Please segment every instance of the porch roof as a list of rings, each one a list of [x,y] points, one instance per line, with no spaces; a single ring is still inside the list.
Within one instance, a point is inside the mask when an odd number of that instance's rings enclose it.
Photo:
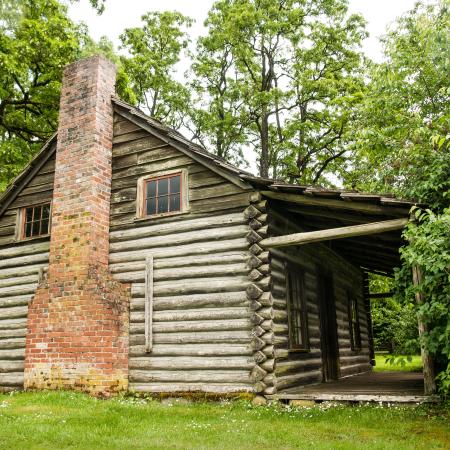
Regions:
[[[253,186],[259,188],[262,194],[271,201],[274,208],[284,215],[288,214],[305,232],[331,229],[380,222],[395,219],[408,219],[413,206],[423,206],[411,201],[401,200],[389,195],[382,195],[366,194],[355,191],[317,188],[315,187],[286,184],[267,179],[244,176]],[[392,276],[394,268],[400,265],[399,248],[406,243],[402,238],[402,229],[340,239],[332,239],[324,242],[328,247],[356,265],[370,272]]]

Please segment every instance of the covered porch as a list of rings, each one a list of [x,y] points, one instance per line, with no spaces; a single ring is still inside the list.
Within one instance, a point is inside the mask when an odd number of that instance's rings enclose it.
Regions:
[[[368,274],[373,273],[393,277],[394,268],[401,264],[399,250],[405,243],[402,238],[402,232],[410,219],[410,211],[414,203],[387,196],[367,194],[351,191],[334,190],[278,183],[268,180],[251,180],[259,186],[261,194],[268,200],[272,209],[290,217],[301,228],[301,232],[272,235],[259,242],[260,247],[270,250],[284,247],[313,246],[317,243],[325,244],[327,248],[344,258],[354,266],[360,268],[364,274],[364,296],[368,318],[370,359],[375,366],[373,342],[371,331],[370,303],[372,299],[393,295],[389,293],[373,293],[369,291]],[[317,400],[408,402],[436,401],[433,362],[427,352],[422,353],[423,373],[399,372],[367,372],[335,379],[329,379],[319,384],[306,384],[282,389],[268,398],[287,400]],[[413,276],[415,282],[419,284],[421,275],[420,268],[415,268]],[[424,324],[418,321],[419,334],[425,331]],[[421,302],[423,298],[417,297],[416,301]]]
[[[326,401],[359,402],[411,403],[427,403],[436,402],[440,399],[435,395],[424,395],[424,385],[423,374],[415,372],[367,372],[326,383],[297,387],[285,390],[277,394],[267,397],[273,400],[305,400],[321,402]]]

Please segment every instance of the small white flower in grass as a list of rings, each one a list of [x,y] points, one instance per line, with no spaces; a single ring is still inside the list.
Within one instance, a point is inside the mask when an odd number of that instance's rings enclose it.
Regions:
[[[7,401],[3,401],[0,405],[0,408],[5,408],[9,406],[9,403]]]

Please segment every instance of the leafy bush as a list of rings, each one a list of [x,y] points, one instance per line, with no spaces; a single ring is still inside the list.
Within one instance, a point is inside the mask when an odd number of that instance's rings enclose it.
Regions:
[[[417,306],[417,313],[422,316],[428,330],[423,337],[421,344],[434,356],[439,374],[437,379],[442,393],[450,393],[450,367],[449,363],[450,351],[450,208],[445,208],[441,214],[435,213],[430,210],[423,211],[416,209],[415,213],[419,226],[411,224],[407,227],[403,237],[409,241],[409,245],[401,248],[402,267],[396,274],[397,290],[406,303],[414,305],[416,293],[422,293],[424,299],[423,303]],[[424,274],[422,282],[417,286],[412,285],[411,275],[413,266],[419,266]]]
[[[374,346],[376,351],[387,350],[394,355],[412,355],[420,353],[420,347],[418,339],[418,329],[416,312],[414,306],[410,304],[402,305],[396,300],[391,298],[376,300],[372,302],[372,314],[374,341]]]

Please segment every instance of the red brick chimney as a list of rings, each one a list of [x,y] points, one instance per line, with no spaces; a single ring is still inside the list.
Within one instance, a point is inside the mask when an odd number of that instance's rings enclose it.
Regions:
[[[111,191],[113,116],[111,96],[114,92],[116,69],[111,62],[98,55],[69,65],[64,72],[61,96],[56,158],[49,265],[47,277],[41,282],[29,307],[25,363],[25,388],[49,389],[68,388],[81,390],[95,394],[107,394],[128,388],[128,312],[130,287],[113,280],[108,270],[110,197]]]

